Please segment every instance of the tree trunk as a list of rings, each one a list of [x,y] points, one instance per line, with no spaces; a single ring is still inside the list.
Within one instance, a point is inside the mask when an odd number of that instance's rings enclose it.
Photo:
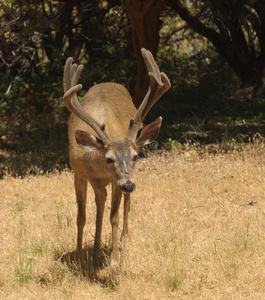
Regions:
[[[159,31],[161,24],[159,17],[162,10],[167,0],[149,0],[145,1],[139,0],[124,0],[132,26],[132,38],[134,53],[136,57],[137,61],[137,79],[135,93],[133,97],[134,104],[138,109],[148,89],[149,85],[149,79],[144,63],[141,53],[141,48],[145,48],[151,51],[155,58],[157,51],[159,43]]]

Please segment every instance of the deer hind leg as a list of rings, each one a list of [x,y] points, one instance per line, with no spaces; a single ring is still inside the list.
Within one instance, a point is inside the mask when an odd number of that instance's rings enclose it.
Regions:
[[[100,262],[100,254],[101,256],[100,248],[101,242],[102,224],[104,211],[106,198],[107,194],[105,187],[100,187],[102,188],[94,188],[96,205],[97,206],[96,225],[96,229],[94,245],[94,254],[93,252],[95,266],[99,266]]]
[[[82,255],[82,247],[83,231],[86,221],[86,207],[87,187],[87,180],[83,177],[82,177],[75,175],[74,178],[75,189],[76,195],[76,199],[78,208],[77,221],[77,241],[76,256],[76,260],[80,262]]]
[[[112,228],[112,244],[111,263],[111,267],[115,268],[119,266],[120,256],[118,246],[118,235],[119,215],[119,210],[121,199],[122,193],[120,189],[117,184],[118,183],[112,183],[112,198],[111,207],[110,220]]]

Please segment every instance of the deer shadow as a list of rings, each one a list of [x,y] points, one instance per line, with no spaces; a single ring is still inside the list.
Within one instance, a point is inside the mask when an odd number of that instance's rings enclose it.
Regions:
[[[113,290],[113,291],[117,289],[118,285],[118,274],[117,270],[112,270],[110,267],[110,258],[111,250],[109,246],[105,245],[101,248],[101,253],[100,264],[96,265],[93,260],[93,246],[87,245],[83,248],[83,254],[81,260],[77,262],[75,258],[76,251],[68,252],[59,257],[59,261],[63,264],[67,266],[68,268],[74,275],[79,276],[81,275],[83,279],[88,280],[91,282],[99,284],[103,287]]]

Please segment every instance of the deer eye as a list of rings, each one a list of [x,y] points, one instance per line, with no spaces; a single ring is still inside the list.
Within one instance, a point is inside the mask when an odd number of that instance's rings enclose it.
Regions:
[[[109,164],[114,162],[114,160],[108,157],[106,159],[106,163]]]

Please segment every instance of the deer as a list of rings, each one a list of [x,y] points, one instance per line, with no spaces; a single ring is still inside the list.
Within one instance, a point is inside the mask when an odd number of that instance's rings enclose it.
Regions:
[[[73,58],[69,57],[65,63],[63,79],[64,96],[62,100],[71,113],[68,125],[69,147],[69,156],[70,164],[74,174],[74,183],[77,206],[77,243],[75,257],[76,261],[81,261],[82,253],[83,232],[86,221],[87,182],[89,182],[95,194],[96,210],[96,228],[93,251],[93,262],[97,267],[100,263],[102,223],[107,193],[106,188],[110,183],[112,188],[111,199],[110,220],[112,231],[112,236],[110,260],[110,266],[115,269],[120,263],[120,254],[118,244],[119,209],[122,195],[124,199],[123,225],[121,239],[128,237],[128,214],[130,210],[130,195],[135,189],[135,183],[133,177],[133,171],[135,163],[139,156],[138,152],[141,147],[154,141],[159,132],[162,122],[161,116],[143,128],[143,121],[150,110],[158,99],[172,86],[166,74],[160,71],[151,52],[142,47],[141,52],[147,69],[150,81],[147,93],[138,109],[134,106],[133,101],[128,91],[123,85],[111,82],[97,84],[90,88],[83,98],[79,101],[76,93],[83,88],[78,82],[84,65],[73,64]]]

